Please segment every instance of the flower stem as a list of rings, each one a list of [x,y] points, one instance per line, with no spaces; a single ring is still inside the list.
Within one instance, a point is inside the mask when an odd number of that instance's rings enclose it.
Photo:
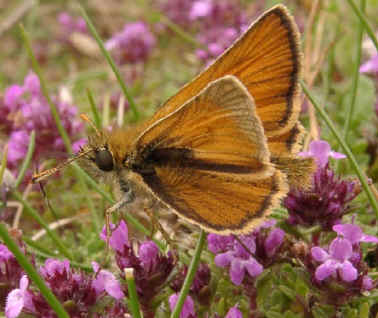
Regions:
[[[301,85],[306,95],[319,113],[322,118],[326,123],[329,128],[343,149],[350,161],[359,179],[364,190],[365,191],[378,219],[378,205],[376,200],[372,192],[369,187],[368,182],[366,178],[363,173],[359,167],[357,162],[352,152],[347,144],[343,139],[339,133],[331,120],[327,114],[321,106],[317,103],[305,84],[301,80]]]
[[[49,288],[48,288],[43,280],[35,269],[25,256],[17,245],[15,241],[10,237],[6,228],[4,224],[0,223],[0,235],[4,242],[28,275],[29,278],[34,282],[41,292],[41,293],[59,318],[69,318],[69,316],[61,304]]]
[[[70,260],[74,259],[73,258],[72,254],[59,237],[49,228],[48,224],[44,221],[36,210],[30,206],[28,202],[25,201],[20,193],[16,191],[15,190],[12,194],[16,200],[17,200],[23,204],[26,212],[36,220],[46,231],[46,232],[55,243],[58,250],[66,257]]]
[[[124,81],[112,58],[106,49],[103,42],[100,37],[85,10],[83,7],[80,7],[82,15],[85,20],[89,30],[95,39],[108,63],[112,69],[120,85],[123,92],[129,103],[131,109],[134,115],[135,120],[138,120],[139,116],[139,113],[132,97],[128,90]]]
[[[195,251],[186,276],[178,299],[175,307],[172,313],[170,318],[179,318],[183,306],[186,298],[188,294],[195,275],[196,271],[198,267],[202,250],[203,249],[206,236],[205,230],[201,230],[200,234]]]
[[[141,318],[140,308],[136,288],[134,277],[134,269],[132,268],[124,268],[125,276],[128,288],[129,296],[129,300],[128,304],[130,308],[133,317],[136,318]]]
[[[364,31],[364,25],[360,22],[359,24],[356,45],[356,57],[355,61],[352,88],[352,92],[351,101],[347,112],[347,116],[344,127],[343,136],[345,141],[348,142],[348,135],[351,122],[351,118],[353,117],[357,93],[359,81],[359,74],[360,74],[359,70],[361,62],[362,43]],[[361,0],[361,10],[363,14],[366,4],[366,0]]]
[[[24,176],[31,162],[35,147],[35,132],[34,129],[31,133],[27,151],[25,158],[22,163],[20,170],[19,170],[15,185],[15,189],[17,189],[19,185],[20,185],[24,178]]]
[[[4,174],[7,164],[8,146],[7,144],[6,144],[3,149],[3,154],[1,162],[0,173],[0,186],[2,183]]]
[[[100,116],[97,108],[95,102],[93,95],[90,89],[88,87],[87,89],[87,93],[88,99],[90,103],[92,113],[94,117],[94,122],[97,128],[100,129],[102,128],[101,118]]]
[[[356,5],[353,0],[347,0],[349,4],[352,8],[354,12],[360,20],[363,25],[365,28],[368,35],[372,41],[377,51],[378,51],[378,41],[376,37],[372,28],[367,21],[366,17],[363,13]]]

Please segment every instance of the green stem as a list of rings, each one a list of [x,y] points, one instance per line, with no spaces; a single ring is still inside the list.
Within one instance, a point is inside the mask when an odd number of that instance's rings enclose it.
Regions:
[[[3,156],[1,161],[0,174],[0,186],[2,183],[4,174],[7,164],[8,147],[7,143],[3,148]]]
[[[354,12],[358,17],[365,28],[367,33],[371,39],[377,51],[378,51],[378,41],[376,37],[372,28],[367,21],[366,17],[363,13],[356,5],[353,1],[354,0],[347,0],[349,4],[352,8]]]
[[[359,74],[360,74],[359,70],[361,62],[362,43],[364,31],[364,27],[362,23],[359,23],[356,45],[357,50],[356,51],[356,58],[354,68],[351,102],[349,106],[349,110],[347,112],[347,116],[344,127],[343,135],[345,142],[348,142],[348,133],[350,128],[351,120],[353,116],[354,112],[357,93],[359,81]],[[361,11],[364,12],[366,4],[366,0],[361,0]]]
[[[112,58],[106,49],[103,42],[100,37],[85,10],[83,7],[80,7],[82,15],[86,22],[90,32],[97,42],[103,54],[113,71],[120,85],[123,92],[129,103],[131,109],[134,115],[135,120],[138,120],[139,116],[139,113],[132,97],[128,90],[124,81]]]
[[[338,142],[341,146],[349,159],[359,179],[364,190],[365,191],[378,219],[378,205],[376,200],[368,185],[368,181],[359,167],[357,162],[352,152],[349,147],[338,132],[332,121],[322,107],[318,105],[314,98],[306,86],[302,81],[301,83],[302,87],[306,95],[319,113],[323,120],[324,120],[334,136],[335,136]]]
[[[57,249],[65,256],[69,259],[72,260],[72,255],[70,251],[69,250],[54,232],[49,228],[48,224],[44,221],[36,210],[30,206],[28,202],[25,201],[20,193],[16,191],[15,190],[12,194],[14,198],[22,203],[24,207],[25,212],[27,213],[34,219],[45,229],[47,233],[50,237],[56,244]]]
[[[201,230],[200,234],[195,251],[186,276],[178,299],[175,307],[170,317],[171,318],[179,318],[183,306],[190,289],[192,283],[197,269],[199,264],[201,253],[204,246],[206,235],[205,231]]]
[[[48,250],[35,241],[32,241],[31,239],[24,235],[22,239],[35,255],[40,257],[44,259],[53,258],[62,260],[60,259],[62,258],[57,258],[56,254],[52,254],[50,249]],[[74,267],[80,268],[88,272],[93,272],[93,271],[92,267],[87,265],[83,263],[80,263],[70,260],[70,265]]]
[[[34,129],[31,133],[27,152],[24,160],[23,161],[17,177],[15,185],[15,189],[17,189],[19,185],[20,185],[24,178],[24,176],[31,162],[35,147],[35,133]]]
[[[164,24],[168,26],[171,30],[183,39],[189,43],[196,46],[197,47],[202,47],[203,49],[207,49],[204,45],[200,43],[192,36],[188,33],[186,32],[179,26],[166,17],[161,15],[160,18]]]
[[[129,298],[128,304],[130,308],[133,317],[136,318],[141,318],[141,314],[140,309],[138,298],[135,281],[134,279],[133,268],[124,268],[125,276],[128,288]]]
[[[44,297],[51,307],[55,312],[59,318],[69,318],[69,316],[61,304],[52,292],[46,285],[44,281],[38,273],[33,266],[22,252],[14,240],[10,237],[6,228],[4,224],[0,223],[0,235],[6,245],[16,258],[18,262],[22,267],[28,275],[29,278],[34,282],[41,292]]]
[[[87,93],[88,99],[90,103],[91,109],[94,119],[95,126],[99,129],[101,129],[102,125],[100,116],[92,93],[90,89],[88,87],[87,89]]]

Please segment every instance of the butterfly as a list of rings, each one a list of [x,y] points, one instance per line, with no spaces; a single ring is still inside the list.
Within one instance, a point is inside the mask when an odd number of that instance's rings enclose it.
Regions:
[[[68,163],[80,158],[106,180],[115,180],[119,199],[115,205],[108,209],[109,214],[135,199],[135,193],[148,192],[179,216],[207,231],[222,234],[241,234],[249,232],[277,207],[291,186],[306,185],[313,170],[312,159],[297,157],[305,131],[298,120],[300,108],[298,79],[300,75],[302,58],[299,46],[299,34],[296,24],[284,6],[277,5],[263,14],[217,59],[169,100],[148,120],[135,126],[108,131],[97,131],[88,138],[88,144],[75,156],[62,165],[35,175],[32,180],[39,181],[50,175]]]

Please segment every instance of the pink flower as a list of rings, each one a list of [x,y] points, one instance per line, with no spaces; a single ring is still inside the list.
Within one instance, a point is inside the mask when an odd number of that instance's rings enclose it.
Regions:
[[[332,228],[337,234],[342,236],[346,239],[350,241],[352,245],[359,244],[357,243],[363,242],[378,243],[378,239],[376,236],[368,235],[364,234],[359,226],[358,226],[354,224],[340,224],[333,226],[333,228]]]
[[[111,51],[115,57],[118,63],[122,64],[127,63],[133,63],[142,62],[146,60],[156,43],[155,37],[150,31],[147,25],[143,22],[137,22],[133,23],[126,24],[121,32],[117,33],[109,40],[105,44],[107,49]]]
[[[29,280],[25,274],[20,280],[20,287],[11,291],[7,297],[5,309],[5,314],[7,318],[13,318],[18,317],[21,312],[23,308],[33,312],[35,309],[32,301],[32,297],[31,293],[27,289],[29,284]]]
[[[343,159],[347,157],[344,154],[333,151],[332,151],[330,146],[327,141],[320,140],[316,140],[318,141],[312,141],[309,146],[309,151],[301,152],[300,151],[299,156],[306,157],[313,157],[315,158],[318,165],[318,167],[322,168],[326,166],[328,162],[328,158],[331,157],[335,159]]]
[[[96,277],[93,282],[92,285],[95,289],[98,295],[105,291],[111,296],[118,300],[119,300],[125,297],[122,291],[120,283],[118,281],[112,273],[106,270],[100,269],[99,264],[95,262],[92,262],[92,266],[95,273],[96,273]]]
[[[122,219],[117,227],[113,224],[110,224],[111,235],[110,236],[109,241],[109,245],[116,251],[121,253],[125,250],[123,249],[129,247],[128,236],[128,229],[126,224]],[[100,238],[104,241],[106,242],[107,238],[106,231],[106,226],[104,226],[102,231],[100,234]]]
[[[196,317],[195,311],[194,308],[194,302],[190,295],[186,297],[186,298],[180,314],[180,318],[192,318]],[[172,312],[175,307],[179,296],[177,293],[173,294],[169,297],[169,305]]]
[[[359,70],[361,74],[362,73],[378,73],[378,54],[374,56],[369,60],[361,65]]]
[[[311,250],[311,254],[314,260],[323,263],[317,267],[315,274],[316,279],[320,281],[324,280],[330,276],[335,276],[339,274],[342,280],[346,282],[350,282],[356,280],[358,276],[357,270],[349,260],[353,255],[352,244],[347,239],[339,238],[335,238],[331,243],[329,247],[329,252],[319,247],[313,247]]]
[[[225,318],[243,318],[243,316],[239,309],[238,310],[237,305],[236,305],[232,307],[231,307],[227,314],[226,314]]]

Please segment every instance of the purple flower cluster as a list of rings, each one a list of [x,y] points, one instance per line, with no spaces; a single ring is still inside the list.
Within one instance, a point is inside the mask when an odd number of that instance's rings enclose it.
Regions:
[[[61,36],[63,41],[68,41],[69,43],[69,39],[72,33],[80,33],[87,34],[88,32],[85,20],[83,18],[79,17],[80,18],[75,18],[68,13],[67,12],[63,12],[58,15],[58,21],[61,26],[62,30],[61,31]]]
[[[263,264],[270,264],[283,242],[284,237],[284,233],[281,229],[273,227],[275,221],[268,221],[258,228],[254,230],[251,234],[239,236],[239,241],[233,236],[224,236],[213,234],[208,234],[208,249],[216,255],[214,261],[217,266],[229,268],[229,274],[232,282],[236,285],[241,285],[245,279],[254,279],[263,272]]]
[[[17,261],[13,254],[12,254],[4,244],[0,244],[0,283],[2,287],[0,290],[0,300],[1,300],[0,304],[4,309],[4,303],[3,301],[11,290],[18,287],[19,282],[21,278],[24,274],[24,271]]]
[[[0,104],[2,104],[0,118],[0,127],[2,131],[9,135],[8,150],[8,162],[10,168],[15,168],[24,157],[27,151],[31,132],[34,130],[36,134],[36,142],[34,158],[40,158],[48,152],[61,151],[65,150],[62,138],[60,136],[46,100],[41,91],[39,79],[34,73],[29,73],[25,78],[22,86],[16,84],[8,87]],[[56,106],[63,125],[68,134],[74,139],[77,138],[83,127],[82,123],[76,119],[77,115],[77,108],[63,98],[56,96],[52,96],[52,100]],[[84,140],[80,140],[74,144],[74,150],[78,150]]]
[[[238,1],[218,0],[169,0],[162,5],[161,9],[167,16],[172,21],[181,26],[186,28],[191,26],[195,26],[198,32],[197,39],[206,49],[199,49],[195,52],[198,58],[205,62],[209,62],[215,58],[225,50],[246,28],[246,16],[243,9]]]
[[[89,312],[104,296],[108,295],[114,298],[116,302],[120,300],[124,297],[119,283],[114,276],[108,271],[100,269],[97,264],[94,266],[95,274],[93,277],[81,272],[76,271],[70,268],[70,263],[66,260],[62,261],[54,259],[47,259],[44,266],[41,266],[39,271],[46,283],[61,303],[65,304],[70,303],[66,308],[71,317],[81,317]],[[35,291],[30,287],[28,277],[24,274],[19,280],[19,287],[12,290],[7,297],[5,309],[6,318],[13,318],[18,317],[21,312],[32,314],[39,317],[55,317],[54,312],[40,293]],[[126,308],[119,303],[116,303],[121,312],[126,312]],[[123,317],[123,315],[115,316],[112,317]]]
[[[198,49],[196,52],[197,57],[205,62],[209,62],[221,54],[224,50],[230,46],[233,42],[247,27],[245,14],[241,7],[237,2],[208,0],[200,0],[194,2],[189,15],[192,21],[198,21],[201,27],[197,37],[198,41],[206,47],[206,50]]]
[[[311,255],[314,263],[317,264],[314,273],[314,282],[321,288],[328,288],[335,282],[346,287],[340,291],[342,295],[341,298],[332,297],[332,300],[340,303],[344,302],[349,297],[372,289],[376,286],[378,282],[374,282],[367,274],[367,269],[362,257],[361,243],[365,242],[378,244],[378,238],[374,236],[364,234],[359,226],[352,224],[339,224],[332,227],[337,234],[337,237],[331,241],[328,247],[322,247],[316,246],[311,249]]]
[[[140,244],[138,250],[138,257],[135,253],[128,239],[128,230],[125,222],[121,221],[117,226],[111,223],[111,234],[109,240],[110,247],[114,250],[116,262],[121,272],[120,274],[123,278],[123,272],[125,268],[133,268],[134,270],[135,281],[139,299],[143,307],[147,310],[149,304],[152,298],[158,294],[163,283],[165,283],[168,276],[171,272],[174,266],[174,261],[170,252],[167,256],[161,254],[156,244],[152,241],[146,241]],[[107,240],[105,226],[100,236],[105,241]],[[123,291],[127,294],[127,290]]]
[[[105,44],[106,48],[111,51],[117,63],[121,65],[127,63],[134,64],[140,62],[144,62],[150,54],[156,43],[156,39],[144,22],[127,23],[121,32],[115,34]]]
[[[189,13],[191,12],[195,0],[169,0],[164,2],[161,6],[161,11],[173,22],[183,27],[188,27],[194,22],[191,18]]]
[[[343,215],[348,212],[348,203],[354,199],[359,193],[356,186],[356,182],[340,179],[329,166],[328,161],[328,156],[339,160],[346,157],[342,154],[331,151],[329,144],[324,141],[313,141],[310,145],[310,150],[307,152],[302,152],[301,155],[306,157],[310,156],[315,157],[318,167],[313,176],[313,181],[310,189],[292,189],[287,196],[284,203],[289,212],[289,217],[288,222],[293,225],[297,224],[307,226],[312,226],[319,223],[323,228],[330,230],[333,225],[340,223]]]

